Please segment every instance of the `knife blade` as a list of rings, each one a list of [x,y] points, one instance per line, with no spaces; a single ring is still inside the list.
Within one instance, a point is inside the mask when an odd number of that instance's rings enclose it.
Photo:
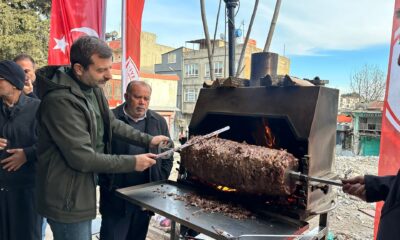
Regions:
[[[192,141],[190,140],[184,144],[166,151],[159,154],[155,157],[156,159],[165,157],[174,152],[179,151],[185,148],[195,144],[199,142],[204,139],[210,138],[217,135],[230,129],[230,126],[225,126],[227,127],[222,128],[207,134],[202,136],[201,137],[196,139],[196,141]]]

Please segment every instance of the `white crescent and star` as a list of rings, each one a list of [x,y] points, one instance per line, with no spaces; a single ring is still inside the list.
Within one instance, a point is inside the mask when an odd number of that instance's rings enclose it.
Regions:
[[[81,32],[87,34],[88,36],[92,36],[99,37],[98,33],[93,29],[88,27],[82,27],[78,28],[74,28],[69,31],[72,32]]]
[[[58,49],[60,50],[65,54],[66,47],[70,44],[65,40],[65,36],[63,35],[60,39],[56,38],[54,38],[54,39],[56,43],[55,47],[52,49],[56,50]],[[92,36],[99,37],[98,33],[93,29],[91,28],[85,27],[81,27],[79,28],[74,28],[69,31],[72,32],[80,32],[84,33],[89,36]]]
[[[53,48],[54,50],[59,49],[65,54],[65,48],[69,45],[68,42],[65,41],[65,36],[63,36],[59,39],[55,38],[54,39],[56,42],[56,44],[54,48]]]

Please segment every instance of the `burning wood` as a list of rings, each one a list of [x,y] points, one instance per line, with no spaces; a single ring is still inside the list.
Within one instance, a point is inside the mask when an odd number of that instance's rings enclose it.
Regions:
[[[289,170],[297,170],[298,166],[298,161],[292,154],[288,153],[284,150],[279,150],[258,146],[251,145],[218,138],[202,140],[196,144],[183,150],[181,154],[181,163],[190,173],[196,176],[201,180],[234,189],[240,192],[254,194],[261,194],[277,196],[289,195],[294,192],[295,186],[288,183],[285,179],[285,172]]]

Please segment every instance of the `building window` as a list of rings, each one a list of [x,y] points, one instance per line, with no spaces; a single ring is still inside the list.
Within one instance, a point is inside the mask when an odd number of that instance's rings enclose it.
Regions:
[[[186,64],[185,67],[185,71],[186,77],[194,77],[198,76],[198,64]]]
[[[360,123],[367,123],[368,122],[368,118],[364,117],[360,117]]]
[[[223,68],[223,63],[222,61],[218,61],[213,63],[214,72],[214,76],[217,77],[221,77],[223,76],[224,66]],[[205,66],[205,77],[210,77],[209,63],[206,63]]]
[[[190,89],[185,89],[184,101],[187,102],[196,102],[197,95],[196,93],[196,89],[192,88],[188,88]]]
[[[168,56],[168,63],[176,63],[176,54],[174,53],[169,53]]]

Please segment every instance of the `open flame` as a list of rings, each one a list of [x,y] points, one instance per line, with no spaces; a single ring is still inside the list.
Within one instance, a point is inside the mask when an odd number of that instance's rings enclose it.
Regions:
[[[265,133],[265,139],[267,147],[272,148],[274,145],[275,147],[275,138],[272,134],[271,130],[268,126],[268,125],[264,123]]]
[[[235,192],[238,190],[230,188],[229,188],[225,186],[217,186],[217,189],[225,192]]]

